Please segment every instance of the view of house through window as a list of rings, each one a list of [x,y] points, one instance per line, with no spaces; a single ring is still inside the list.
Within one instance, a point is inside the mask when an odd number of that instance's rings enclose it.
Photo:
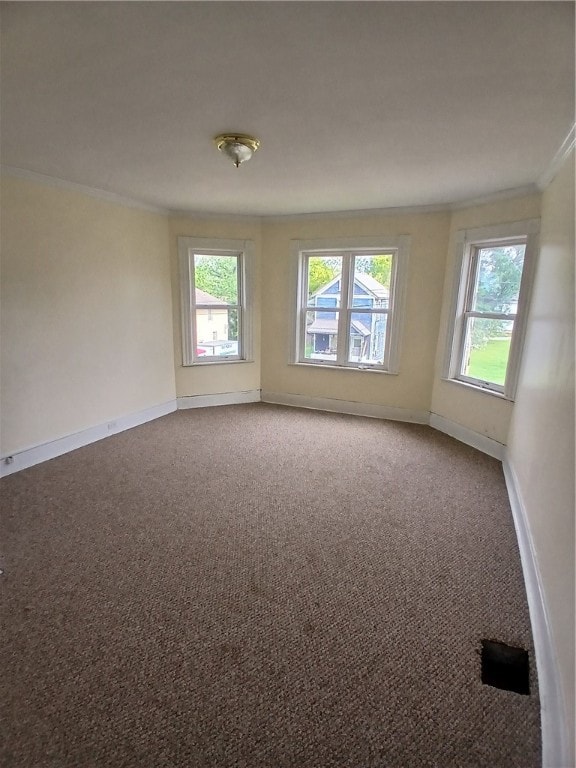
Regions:
[[[383,365],[386,342],[386,323],[389,304],[392,254],[381,255],[331,256],[309,256],[307,260],[307,280],[308,306],[316,309],[307,309],[305,358],[311,359],[337,361],[340,314],[343,304],[348,318],[346,323],[347,361],[351,362]],[[349,298],[342,302],[343,293]]]
[[[339,365],[352,367],[388,369],[390,360],[391,319],[398,253],[397,249],[383,250],[300,252],[301,303],[299,313],[299,362]]]
[[[181,286],[182,332],[183,365],[230,362],[251,359],[251,309],[247,293],[250,289],[252,254],[252,241],[181,237],[179,243]]]
[[[235,357],[239,355],[239,321],[240,317],[239,286],[239,255],[212,255],[195,253],[193,262],[195,294],[195,357]]]

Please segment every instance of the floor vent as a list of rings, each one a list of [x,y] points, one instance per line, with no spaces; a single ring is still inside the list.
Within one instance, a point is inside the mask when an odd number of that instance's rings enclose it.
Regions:
[[[482,683],[501,689],[524,695],[530,695],[529,680],[529,658],[528,653],[525,649],[513,647],[497,641],[487,640],[482,640],[481,665],[481,677]]]

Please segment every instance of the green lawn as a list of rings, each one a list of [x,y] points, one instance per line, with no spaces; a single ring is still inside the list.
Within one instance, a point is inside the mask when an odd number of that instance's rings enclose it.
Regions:
[[[472,349],[471,351],[467,375],[476,378],[493,383],[504,385],[507,364],[510,346],[510,339],[499,339],[490,341],[483,347],[479,349]]]

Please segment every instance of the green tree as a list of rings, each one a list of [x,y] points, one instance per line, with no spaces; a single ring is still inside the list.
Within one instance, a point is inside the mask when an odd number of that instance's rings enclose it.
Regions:
[[[308,264],[308,291],[310,295],[316,292],[319,288],[328,283],[339,273],[340,261],[337,266],[332,264],[324,257],[310,257]]]
[[[370,259],[367,270],[367,273],[383,285],[390,288],[390,279],[392,264],[392,254],[375,256]]]
[[[480,255],[480,266],[478,276],[478,285],[475,308],[480,311],[503,312],[509,312],[512,306],[518,299],[522,274],[524,257],[524,246],[509,246],[498,248],[482,248]]]
[[[237,304],[238,300],[237,261],[236,256],[211,256],[195,255],[195,286],[225,303]]]
[[[363,273],[371,276],[384,286],[390,287],[390,279],[392,264],[392,254],[385,255],[369,256],[357,256],[355,260],[355,271],[361,274]]]
[[[480,260],[474,309],[485,312],[507,313],[511,311],[518,300],[524,260],[525,246],[519,245],[494,248],[482,248],[479,256]],[[471,340],[472,347],[477,349],[482,347],[492,339],[502,336],[506,330],[506,323],[501,320],[488,320],[474,321]]]

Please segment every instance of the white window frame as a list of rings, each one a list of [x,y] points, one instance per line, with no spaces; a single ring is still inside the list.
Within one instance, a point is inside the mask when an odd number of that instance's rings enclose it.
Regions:
[[[182,365],[187,366],[232,364],[253,361],[253,326],[252,293],[254,246],[252,241],[244,240],[190,237],[178,237],[178,246],[180,269],[182,348]],[[214,305],[204,306],[195,302],[194,261],[194,254],[211,255],[236,256],[238,260],[238,304],[233,306],[238,310],[238,354],[233,356],[199,356],[195,353],[198,346],[196,335],[196,310],[205,308],[214,310]]]
[[[456,236],[456,262],[447,345],[443,369],[443,379],[469,386],[487,393],[513,401],[515,397],[526,330],[528,312],[535,272],[539,240],[539,219],[522,221],[468,230],[460,230]],[[523,242],[526,247],[517,309],[516,313],[495,313],[477,312],[472,309],[471,302],[477,276],[477,263],[479,251],[486,247],[499,247]],[[486,317],[514,322],[504,386],[462,374],[467,319],[473,317]]]
[[[296,240],[291,243],[292,260],[294,265],[293,277],[294,285],[294,313],[292,324],[293,331],[290,363],[297,365],[344,370],[369,371],[393,374],[399,373],[401,334],[405,310],[410,236],[403,235],[396,237],[366,237],[313,240]],[[388,314],[384,364],[349,362],[349,338],[350,314],[364,308],[350,307],[353,282],[350,277],[354,263],[354,256],[380,255],[384,253],[393,253],[388,309],[374,309],[372,313],[384,313]],[[342,299],[338,311],[338,343],[337,360],[324,360],[305,358],[306,313],[311,309],[307,304],[307,258],[324,255],[343,256],[343,263],[341,297],[347,296],[346,305]]]

